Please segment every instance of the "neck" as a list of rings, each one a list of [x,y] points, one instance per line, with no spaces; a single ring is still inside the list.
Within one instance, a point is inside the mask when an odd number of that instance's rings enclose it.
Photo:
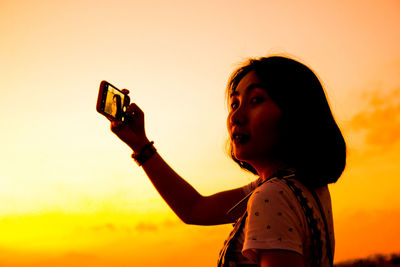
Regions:
[[[279,170],[280,169],[286,168],[287,166],[286,164],[279,160],[269,160],[271,161],[256,163],[250,163],[256,170],[258,174],[262,179],[262,181],[264,181]]]

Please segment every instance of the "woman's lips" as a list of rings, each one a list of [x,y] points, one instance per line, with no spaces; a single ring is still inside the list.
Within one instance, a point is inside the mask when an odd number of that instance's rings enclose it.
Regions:
[[[247,135],[235,135],[233,139],[233,142],[236,144],[243,144],[249,141],[250,137]]]

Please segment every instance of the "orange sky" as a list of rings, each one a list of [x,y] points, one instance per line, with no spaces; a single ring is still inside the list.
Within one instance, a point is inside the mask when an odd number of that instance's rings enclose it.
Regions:
[[[376,253],[399,252],[400,195],[398,191],[400,172],[397,167],[400,161],[400,29],[400,1],[182,1],[4,1],[0,2],[1,73],[0,124],[0,266],[7,266],[164,266],[214,266],[223,241],[231,229],[231,225],[211,226],[192,226],[183,224],[162,200],[141,169],[130,158],[131,151],[109,129],[109,122],[95,111],[99,82],[105,79],[120,88],[129,88],[132,98],[145,112],[147,135],[155,144],[162,157],[185,179],[204,195],[244,185],[256,177],[242,171],[223,151],[227,136],[224,91],[228,77],[238,64],[248,57],[265,56],[272,53],[285,53],[310,65],[324,83],[331,108],[348,144],[348,158],[346,170],[338,183],[329,186],[332,199],[336,239],[335,262]]]

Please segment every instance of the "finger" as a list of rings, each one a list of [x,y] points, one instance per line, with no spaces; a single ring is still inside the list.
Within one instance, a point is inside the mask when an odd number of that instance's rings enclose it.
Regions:
[[[127,94],[129,94],[129,90],[127,89],[122,89],[122,93]]]
[[[126,112],[131,115],[134,115],[136,110],[137,105],[135,103],[131,103],[127,108]]]
[[[120,121],[112,120],[111,123],[111,131],[115,133],[119,131],[121,129],[122,123]]]

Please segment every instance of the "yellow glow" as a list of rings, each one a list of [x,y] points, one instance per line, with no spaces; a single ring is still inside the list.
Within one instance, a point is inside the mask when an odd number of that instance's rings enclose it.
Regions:
[[[400,220],[399,172],[399,141],[400,35],[398,31],[400,6],[398,1],[327,2],[323,1],[154,1],[4,1],[0,2],[1,72],[0,125],[0,266],[126,266],[207,266],[214,265],[223,242],[232,225],[205,227],[184,225],[162,200],[144,173],[130,158],[131,150],[110,131],[109,121],[95,111],[99,82],[105,79],[120,89],[129,88],[131,99],[145,111],[146,133],[164,159],[204,196],[243,185],[254,179],[253,175],[243,172],[224,153],[224,142],[227,137],[224,92],[228,77],[238,64],[248,57],[264,56],[273,53],[285,53],[301,60],[313,68],[324,83],[332,110],[348,142],[348,166],[339,182],[330,186],[334,210],[336,242],[335,262],[376,253],[389,253],[398,251],[400,236],[396,226]],[[352,223],[359,217],[357,227]]]

